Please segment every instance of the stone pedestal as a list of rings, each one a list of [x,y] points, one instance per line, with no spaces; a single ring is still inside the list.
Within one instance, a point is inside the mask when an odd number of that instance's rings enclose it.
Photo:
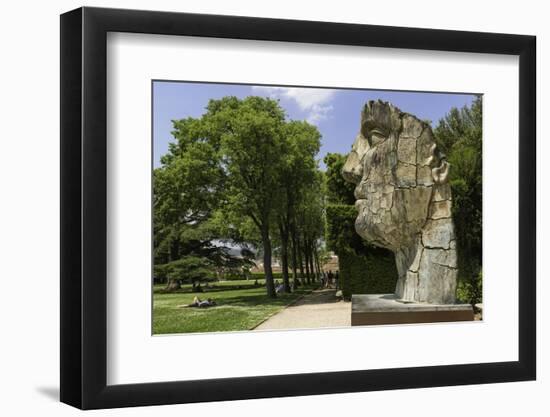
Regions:
[[[394,294],[361,294],[357,295],[352,295],[352,305],[351,322],[352,326],[366,325],[399,324],[442,322],[471,321],[474,320],[474,313],[471,305],[467,304],[457,304],[443,305],[401,302],[397,300]]]

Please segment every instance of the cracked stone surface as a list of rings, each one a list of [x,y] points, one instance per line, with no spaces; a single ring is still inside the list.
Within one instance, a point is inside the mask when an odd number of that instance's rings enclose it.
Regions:
[[[342,172],[345,179],[356,184],[355,194],[358,213],[355,225],[357,233],[372,244],[392,250],[395,255],[398,277],[395,293],[398,299],[409,302],[422,302],[436,304],[455,304],[457,264],[454,228],[452,217],[452,196],[448,179],[449,165],[444,155],[437,148],[430,126],[412,115],[402,112],[390,103],[381,101],[368,101],[361,112],[360,131],[355,140]]]

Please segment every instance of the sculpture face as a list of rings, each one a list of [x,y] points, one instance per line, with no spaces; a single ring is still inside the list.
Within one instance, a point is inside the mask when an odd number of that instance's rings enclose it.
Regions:
[[[408,246],[422,228],[427,219],[434,184],[440,183],[446,178],[447,164],[437,152],[430,127],[412,116],[401,112],[389,103],[370,101],[365,107],[362,114],[361,128],[344,167],[343,175],[347,179],[357,184],[355,191],[356,203],[358,210],[356,229],[361,236],[375,244],[395,251],[404,246]]]
[[[363,109],[360,129],[343,169],[344,178],[356,184],[355,194],[358,213],[355,226],[358,234],[371,243],[391,250],[395,253],[399,278],[396,293],[402,298],[415,301],[445,301],[454,300],[454,287],[456,283],[456,256],[454,248],[454,231],[451,216],[451,194],[447,179],[449,167],[444,157],[437,149],[430,126],[411,115],[402,112],[389,103],[378,101],[369,101]],[[436,282],[438,294],[433,295],[430,279],[419,280],[420,263],[431,262],[431,257],[443,258],[442,265],[455,270],[448,283]],[[408,274],[417,274],[410,279],[415,281],[407,284]],[[431,274],[430,267],[426,267],[424,273]],[[429,250],[439,251],[430,254]]]

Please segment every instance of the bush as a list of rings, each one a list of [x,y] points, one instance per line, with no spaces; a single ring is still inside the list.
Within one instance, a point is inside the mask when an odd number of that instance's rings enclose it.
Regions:
[[[166,273],[166,276],[169,282],[188,283],[192,283],[194,287],[196,283],[200,282],[211,281],[213,274],[213,267],[211,261],[205,258],[189,255],[167,264],[157,266],[157,270],[162,271],[162,267]]]
[[[350,205],[327,205],[327,244],[329,249],[334,251],[339,256],[339,282],[344,298],[349,299],[352,294],[367,294],[394,293],[397,279],[397,272],[393,253],[385,249],[375,247],[366,243],[356,232],[354,225],[357,213],[355,207]]]
[[[229,281],[244,280],[246,279],[247,275],[243,273],[231,272],[225,272],[222,279],[225,280]],[[249,280],[252,274],[248,274]]]
[[[328,248],[337,254],[349,248],[353,248],[360,251],[364,246],[363,239],[356,233],[354,225],[355,219],[357,215],[357,211],[353,205],[341,205],[331,204],[326,207],[327,234],[326,238]]]
[[[259,273],[252,273],[249,279],[254,280],[264,280],[265,278],[265,273],[261,272],[257,272]],[[283,278],[282,273],[278,272],[274,272],[272,273],[274,281],[275,280],[282,280]]]
[[[385,250],[370,247],[366,247],[365,253],[357,253],[352,248],[342,251],[338,254],[339,258],[340,276],[340,285],[344,298],[349,299],[352,294],[375,294],[394,293],[397,279],[397,272],[394,257],[392,253]]]
[[[472,280],[462,279],[459,280],[457,286],[457,301],[468,304],[474,305],[482,302],[482,272],[480,271],[476,277],[476,278]]]

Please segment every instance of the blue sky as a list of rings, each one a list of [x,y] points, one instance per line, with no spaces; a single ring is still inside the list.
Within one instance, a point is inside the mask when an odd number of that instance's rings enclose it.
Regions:
[[[272,87],[231,84],[153,81],[153,115],[154,167],[158,167],[160,158],[168,149],[168,142],[173,140],[172,133],[172,120],[190,117],[200,117],[204,112],[209,99],[216,99],[230,95],[242,98],[252,95],[275,98],[280,100],[280,104],[285,110],[289,119],[298,120],[305,120],[317,126],[322,135],[322,146],[318,156],[320,167],[324,170],[323,157],[330,152],[348,153],[359,129],[360,112],[366,101],[379,99],[390,102],[403,111],[410,113],[424,120],[431,120],[433,127],[453,107],[461,107],[472,102],[475,96],[470,94],[433,93],[373,90],[328,89],[284,87]]]

